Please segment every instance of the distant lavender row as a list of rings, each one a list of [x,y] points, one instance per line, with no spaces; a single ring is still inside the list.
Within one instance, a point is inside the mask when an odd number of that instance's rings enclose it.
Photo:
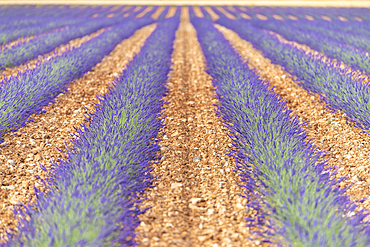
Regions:
[[[74,150],[68,151],[68,160],[55,165],[52,178],[48,181],[51,186],[50,191],[46,194],[38,193],[38,211],[28,206],[26,211],[20,212],[23,219],[19,226],[19,234],[7,242],[6,246],[135,246],[135,229],[139,225],[138,214],[143,213],[138,207],[140,200],[136,199],[137,195],[143,192],[152,182],[154,177],[150,173],[151,169],[151,162],[155,160],[159,148],[157,136],[162,127],[161,113],[167,75],[170,70],[172,46],[179,20],[178,16],[161,22],[153,33],[148,39],[141,51],[128,66],[123,75],[115,81],[116,87],[110,89],[110,93],[101,99],[95,113],[89,121],[89,126],[83,125],[83,129],[78,131],[78,141],[74,141]]]
[[[38,65],[35,69],[26,71],[3,81],[0,90],[0,136],[7,132],[14,131],[25,125],[32,114],[36,114],[40,112],[42,108],[54,100],[57,95],[66,91],[68,83],[81,76],[88,71],[99,62],[106,55],[111,52],[118,43],[132,35],[135,30],[153,22],[152,18],[146,17],[126,22],[112,27],[112,29],[105,32],[99,36],[87,42],[79,48],[72,50],[53,60]]]
[[[0,50],[0,68],[2,68],[19,65],[23,63],[28,60],[35,58],[39,55],[44,54],[51,51],[58,46],[67,42],[73,39],[79,38],[92,33],[99,29],[114,25],[118,23],[127,21],[133,18],[131,16],[127,18],[122,18],[122,17],[106,19],[107,18],[100,18],[88,20],[84,20],[76,21],[75,25],[65,27],[61,30],[45,34],[30,41],[11,48],[12,49],[6,49]],[[146,14],[148,17],[154,10],[150,11],[152,12]]]
[[[44,6],[36,8],[25,7],[23,6],[17,6],[19,7],[12,8],[8,7],[3,9],[0,14],[0,30],[3,31],[11,29],[28,27],[44,23],[52,18],[56,19],[71,18],[83,18],[91,16],[92,14],[99,13],[100,8],[96,7],[93,8],[89,7],[81,8],[77,7],[71,8],[68,6],[57,6],[48,8]]]
[[[37,35],[50,30],[62,27],[68,26],[72,28],[75,26],[81,26],[81,24],[87,26],[99,25],[103,27],[105,26],[112,25],[118,22],[117,19],[123,19],[122,17],[109,19],[103,18],[85,18],[87,17],[79,18],[74,17],[72,18],[56,18],[52,16],[51,17],[33,18],[28,18],[24,21],[27,21],[33,23],[32,25],[27,25],[11,27],[10,28],[8,24],[6,29],[1,29],[0,36],[0,44],[3,44],[21,37],[24,37],[33,35]]]
[[[40,17],[46,17],[50,16],[57,17],[68,16],[72,17],[75,16],[87,17],[92,15],[96,13],[106,13],[110,11],[114,6],[81,6],[67,5],[51,6],[43,5],[39,6],[33,5],[35,6],[29,6],[20,5],[16,6],[3,6],[0,10],[0,17],[1,15],[0,23],[5,22],[4,18],[15,19],[19,19],[37,16]]]
[[[345,63],[353,68],[370,73],[370,58],[365,53],[370,49],[370,35],[358,35],[356,36],[340,32],[336,32],[336,35],[327,31],[317,29],[315,32],[303,27],[296,27],[293,25],[294,21],[287,22],[283,22],[276,20],[265,22],[261,21],[252,23],[260,28],[271,30],[280,34],[288,40],[295,41],[299,43],[308,45],[311,48],[323,53],[327,56],[333,59],[336,59]],[[362,51],[354,49],[354,47],[362,49]],[[317,22],[316,26],[320,26],[320,22]],[[314,26],[316,22],[310,24]]]
[[[264,55],[274,63],[282,65],[288,72],[297,77],[300,85],[307,90],[321,95],[323,100],[327,102],[330,108],[339,110],[346,113],[348,120],[354,122],[357,126],[366,130],[370,130],[370,89],[363,80],[355,76],[347,70],[338,68],[338,65],[333,62],[329,64],[321,62],[319,59],[306,55],[305,51],[287,44],[282,44],[277,38],[262,30],[242,21],[236,21],[225,18],[221,18],[216,22],[236,32],[244,39],[252,43],[254,47],[262,51]]]
[[[359,45],[363,48],[367,49],[370,38],[368,41],[364,36],[362,41],[360,36],[355,37],[354,35],[349,36],[344,34],[338,34],[336,38],[333,36],[319,34],[317,31],[301,30],[303,28],[299,27],[294,28],[294,21],[286,22],[288,21],[283,22],[278,20],[273,19],[268,21],[254,21],[251,23],[260,28],[271,30],[280,34],[286,39],[307,45],[314,49],[323,53],[330,58],[339,60],[351,66],[352,68],[370,73],[370,59],[364,51],[359,51],[342,43],[343,39],[353,43],[352,45]],[[218,10],[214,10],[219,14],[222,15]],[[246,23],[251,21],[245,20]],[[314,25],[313,21],[311,25]],[[342,40],[339,40],[341,36]]]
[[[21,37],[25,37],[34,35],[38,35],[44,32],[59,28],[64,27],[71,25],[76,25],[80,23],[86,23],[88,20],[80,18],[70,19],[56,19],[56,21],[54,17],[47,18],[43,18],[39,23],[36,23],[32,26],[27,26],[19,28],[20,27],[15,27],[11,29],[1,30],[0,37],[0,43],[1,45],[19,38]]]
[[[245,65],[223,36],[213,26],[211,21],[193,17],[192,21],[197,30],[199,40],[206,58],[209,74],[213,77],[217,95],[221,103],[219,111],[234,138],[238,150],[234,155],[239,158],[238,169],[241,173],[243,186],[246,190],[246,196],[252,201],[247,205],[257,210],[260,215],[255,223],[252,218],[250,226],[260,227],[262,235],[278,243],[289,246],[368,246],[370,242],[370,228],[367,224],[359,222],[366,216],[361,211],[353,217],[343,217],[342,215],[354,210],[357,206],[344,195],[345,189],[340,189],[338,180],[330,178],[329,170],[325,168],[328,163],[319,160],[324,154],[316,151],[316,147],[307,140],[307,135],[303,130],[296,117],[291,118],[291,112],[279,96],[270,89],[268,84],[261,79]],[[263,232],[265,226],[269,227],[269,231]]]
[[[0,21],[0,28],[1,34],[2,40],[1,38],[2,43],[8,42],[12,40],[12,38],[7,38],[7,36],[10,36],[12,31],[16,32],[14,31],[20,32],[20,30],[25,30],[23,29],[29,28],[31,29],[39,26],[40,25],[45,27],[50,26],[51,28],[55,28],[58,23],[54,23],[57,22],[61,22],[60,26],[61,24],[62,26],[65,22],[67,26],[72,20],[78,19],[83,20],[84,18],[69,17],[67,20],[67,18],[49,17],[39,17],[35,16],[37,17],[17,18],[5,18]],[[18,36],[21,37],[23,36]]]
[[[369,28],[370,20],[364,20],[360,22],[356,20],[348,21],[339,21],[338,16],[344,17],[345,13],[349,15],[351,14],[356,15],[355,11],[348,8],[296,8],[292,9],[288,8],[277,8],[266,7],[262,8],[258,8],[248,9],[248,11],[244,11],[237,7],[237,13],[231,11],[227,8],[223,8],[237,17],[241,13],[255,14],[259,13],[267,17],[270,20],[262,21],[255,16],[251,15],[253,23],[258,22],[263,23],[263,22],[267,23],[271,21],[275,22],[277,20],[272,16],[275,14],[279,15],[285,19],[283,22],[278,22],[282,25],[288,24],[301,31],[306,30],[317,32],[325,36],[329,35],[333,38],[337,38],[341,42],[363,49],[366,47],[366,40],[370,37],[370,32]],[[315,20],[313,21],[306,20],[305,13],[314,16]],[[322,20],[321,15],[332,16],[332,21]],[[289,14],[299,18],[296,22],[287,17]],[[340,12],[334,15],[330,13],[336,10],[340,10]],[[327,34],[325,31],[331,32]],[[347,16],[350,20],[352,19]],[[349,36],[343,34],[348,34]]]
[[[53,11],[59,15],[43,16],[36,15],[34,16],[14,16],[4,17],[0,19],[0,45],[18,38],[33,35],[37,35],[49,30],[69,25],[75,25],[79,23],[97,22],[98,21],[104,22],[108,21],[104,18],[107,14],[116,14],[120,13],[120,15],[114,18],[120,17],[134,8],[133,6],[122,12],[122,7],[112,10],[112,8],[98,9],[88,10],[80,9],[74,10],[69,9],[65,10],[58,8],[54,8]],[[99,18],[87,18],[94,14],[99,14]]]
[[[313,35],[316,37],[325,37],[333,40],[333,44],[339,43],[354,47],[366,51],[370,51],[370,31],[368,28],[369,21],[366,21],[367,26],[363,26],[364,22],[351,22],[352,25],[344,25],[342,21],[333,21],[329,22],[324,20],[311,21],[307,20],[291,21],[293,20],[282,21],[278,21],[273,19],[266,21],[252,21],[256,26],[275,31],[277,25],[281,26],[285,29],[288,28],[294,31],[308,35]]]
[[[306,19],[302,19],[296,21],[288,19],[280,23],[284,25],[288,24],[295,28],[296,28],[302,31],[306,30],[319,32],[325,35],[329,35],[326,33],[324,33],[325,30],[330,31],[330,37],[336,38],[338,34],[347,34],[352,36],[361,37],[361,36],[368,37],[370,33],[369,26],[370,21],[366,20],[362,22],[354,21],[343,22],[338,20],[328,21],[320,19],[312,21]],[[269,22],[270,20],[266,21],[261,22]],[[271,20],[275,20],[273,17]],[[340,33],[334,33],[338,31]]]
[[[226,7],[224,9],[235,16],[240,18],[239,14],[242,13],[248,14],[252,18],[251,22],[268,22],[276,20],[274,15],[278,15],[284,19],[284,22],[279,21],[283,26],[285,21],[301,30],[308,28],[312,31],[320,31],[322,34],[327,35],[324,30],[332,31],[331,36],[334,36],[336,30],[339,34],[346,33],[350,35],[354,35],[361,39],[364,34],[367,38],[370,33],[369,26],[370,21],[365,19],[361,22],[353,19],[351,16],[357,16],[357,11],[360,9],[340,8],[295,8],[263,7],[247,8],[247,10],[235,7],[235,12]],[[268,21],[262,21],[255,15],[261,14],[267,17]],[[315,21],[310,21],[304,16],[307,14],[314,17]],[[338,16],[346,17],[351,21],[339,21]],[[321,16],[323,15],[331,17],[332,21],[323,20]],[[287,16],[292,15],[298,18],[298,21],[293,21]],[[341,39],[347,39],[344,35]]]
[[[290,19],[287,15],[291,15],[300,19],[306,19],[305,14],[313,17],[317,20],[322,18],[322,16],[327,16],[335,20],[339,20],[339,16],[347,18],[348,20],[358,22],[354,17],[358,17],[366,19],[369,19],[369,15],[368,8],[349,8],[345,7],[341,8],[331,7],[278,7],[243,7],[243,9],[239,7],[235,7],[236,10],[241,11],[249,15],[254,19],[258,19],[256,15],[261,14],[266,16],[270,19],[272,19],[274,14],[282,16],[286,20]],[[344,22],[341,23],[345,24]]]

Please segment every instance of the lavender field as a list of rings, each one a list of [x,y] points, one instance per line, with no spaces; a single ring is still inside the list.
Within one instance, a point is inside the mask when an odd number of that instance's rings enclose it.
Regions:
[[[0,218],[1,246],[329,246],[370,246],[370,91],[369,87],[370,59],[370,12],[368,8],[312,7],[168,6],[0,5]]]

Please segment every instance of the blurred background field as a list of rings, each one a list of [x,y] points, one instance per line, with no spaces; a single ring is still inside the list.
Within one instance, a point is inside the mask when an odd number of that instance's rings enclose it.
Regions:
[[[361,1],[359,0],[337,0],[339,1],[331,0],[318,0],[314,1],[304,0],[297,1],[291,0],[277,0],[273,1],[269,0],[226,0],[228,1],[222,0],[0,0],[0,5],[19,4],[70,4],[81,5],[79,4],[88,5],[232,5],[255,6],[318,6],[323,7],[327,6],[348,7],[370,7],[370,1],[366,0]]]

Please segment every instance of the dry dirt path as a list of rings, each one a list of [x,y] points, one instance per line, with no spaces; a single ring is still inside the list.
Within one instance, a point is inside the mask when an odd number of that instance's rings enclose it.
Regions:
[[[165,18],[169,18],[173,17],[176,13],[177,9],[178,8],[173,6],[171,7],[170,7],[165,17]]]
[[[207,6],[208,7],[204,7],[204,8],[208,13],[210,16],[213,22],[214,21],[215,21],[219,19],[219,15],[214,12],[211,7]]]
[[[56,147],[65,151],[65,144],[70,145],[70,134],[75,132],[74,127],[85,121],[83,114],[91,113],[94,108],[94,103],[98,102],[96,94],[104,95],[108,90],[108,86],[112,83],[114,78],[121,75],[122,71],[131,60],[135,54],[139,52],[145,41],[155,28],[156,24],[152,24],[141,29],[135,32],[133,36],[123,41],[106,57],[90,71],[70,85],[69,92],[59,95],[55,103],[45,107],[46,113],[33,116],[34,121],[22,128],[14,134],[8,134],[4,136],[5,140],[2,146],[7,145],[0,149],[0,179],[1,183],[0,196],[0,233],[3,233],[5,229],[15,226],[15,220],[11,210],[13,205],[25,204],[30,201],[34,202],[35,198],[34,189],[34,185],[42,189],[44,188],[34,176],[37,175],[44,177],[48,175],[39,168],[39,163],[43,164],[45,167],[50,168],[50,159],[58,159],[63,158],[63,153],[59,152]],[[89,112],[85,107],[91,109]]]
[[[205,73],[205,61],[199,44],[196,37],[196,31],[190,23],[187,8],[183,8],[180,27],[176,34],[172,59],[173,65],[167,85],[169,92],[164,100],[169,103],[164,106],[165,126],[161,136],[161,160],[158,164],[154,164],[154,175],[163,175],[155,181],[155,187],[148,190],[146,195],[148,199],[144,206],[153,207],[140,217],[141,223],[137,230],[138,235],[137,240],[140,246],[248,246],[255,246],[260,243],[247,240],[249,233],[244,218],[252,213],[245,206],[246,200],[240,197],[242,190],[237,184],[238,176],[234,170],[234,160],[226,154],[232,145],[220,118],[215,115],[214,106],[218,102],[214,94],[211,77]]]
[[[349,177],[340,185],[348,185],[354,182],[355,184],[346,193],[351,196],[351,200],[367,199],[362,203],[357,203],[362,207],[370,210],[370,148],[369,135],[361,132],[361,130],[347,123],[342,113],[338,111],[334,113],[330,112],[320,100],[318,95],[311,95],[292,80],[292,76],[288,73],[280,66],[272,64],[270,60],[266,58],[248,42],[242,39],[234,32],[216,24],[215,26],[221,31],[231,44],[239,53],[250,68],[255,68],[259,73],[262,78],[269,81],[270,85],[274,87],[274,91],[287,101],[287,105],[299,119],[301,123],[308,121],[304,128],[314,143],[318,146],[320,150],[328,152],[326,158],[330,158],[329,164],[339,166],[338,176],[342,176]]]
[[[166,7],[162,6],[158,8],[151,16],[152,19],[157,20],[162,13],[165,9],[165,8]]]

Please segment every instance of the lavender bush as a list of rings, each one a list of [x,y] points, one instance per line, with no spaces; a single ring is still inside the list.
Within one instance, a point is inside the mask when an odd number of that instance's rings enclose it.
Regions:
[[[152,182],[151,163],[155,158],[159,147],[156,138],[162,126],[160,115],[162,108],[162,98],[166,90],[164,83],[170,70],[172,47],[179,21],[179,16],[160,22],[157,28],[148,39],[141,51],[128,66],[123,75],[115,81],[115,88],[110,88],[110,93],[101,98],[95,113],[89,121],[89,126],[83,125],[82,129],[78,129],[78,140],[73,142],[74,148],[68,151],[67,160],[63,160],[60,164],[54,164],[55,168],[51,173],[52,177],[47,184],[51,185],[49,193],[45,194],[38,191],[37,210],[28,205],[25,211],[18,212],[22,217],[19,227],[19,235],[15,235],[4,245],[12,246],[136,246],[134,229],[139,225],[138,214],[144,212],[137,208],[140,200],[136,199],[136,195],[143,192]]]
[[[58,94],[66,91],[68,83],[81,76],[88,71],[99,62],[103,57],[111,52],[118,43],[132,35],[135,30],[153,22],[150,17],[144,17],[113,26],[111,30],[106,31],[98,37],[94,38],[79,48],[66,53],[59,57],[51,61],[38,65],[35,69],[26,71],[3,81],[0,90],[0,136],[7,132],[14,131],[25,125],[31,115],[41,112],[42,108],[53,101]]]
[[[239,159],[238,167],[246,193],[245,195],[251,202],[247,205],[257,210],[257,220],[249,219],[249,226],[260,227],[260,234],[270,240],[280,245],[297,246],[368,246],[370,242],[368,222],[363,222],[365,214],[361,211],[350,217],[345,214],[353,211],[356,207],[344,193],[346,188],[340,189],[339,184],[340,180],[333,179],[329,169],[325,168],[327,161],[320,161],[323,154],[307,139],[307,135],[303,130],[296,117],[291,117],[291,111],[286,106],[284,101],[268,87],[268,83],[261,80],[254,71],[249,70],[227,41],[213,26],[211,21],[193,16],[192,21],[197,30],[198,38],[207,61],[208,72],[214,79],[217,95],[221,103],[218,112],[223,118],[230,131],[237,149],[233,155]]]
[[[248,23],[241,21],[235,21],[222,17],[216,22],[238,33],[242,38],[247,40],[252,43],[254,47],[262,51],[264,55],[274,63],[282,65],[288,72],[297,77],[298,82],[302,87],[311,92],[318,93],[327,104],[328,108],[341,110],[345,113],[348,120],[353,122],[359,127],[365,130],[370,130],[370,90],[368,85],[361,79],[352,72],[347,69],[340,69],[338,64],[332,61],[327,63],[321,62],[319,58],[308,55],[302,50],[287,44],[282,44],[277,38],[262,30]]]
[[[76,8],[74,9],[66,8],[68,9],[63,9],[56,7],[47,10],[43,9],[42,16],[40,12],[33,11],[25,7],[21,6],[15,9],[16,11],[9,10],[4,13],[0,13],[0,45],[9,42],[18,38],[33,35],[37,35],[50,30],[67,26],[76,25],[82,23],[95,22],[100,21],[104,26],[104,22],[111,21],[111,20],[104,18],[87,18],[97,12],[100,16],[104,16],[109,13],[115,13],[119,12],[120,8],[114,11],[110,11],[111,7],[103,10],[99,9],[92,9],[94,10]],[[121,13],[123,14],[132,9],[129,9]],[[10,15],[9,16],[9,12],[14,14]],[[110,25],[113,25],[112,21]],[[109,26],[109,23],[105,24]]]
[[[370,59],[366,54],[366,52],[369,48],[370,35],[364,37],[364,34],[355,36],[336,31],[335,30],[334,34],[325,29],[321,30],[312,25],[321,26],[320,22],[309,23],[317,30],[313,31],[303,27],[305,26],[303,25],[296,27],[290,23],[296,23],[293,21],[287,22],[283,22],[275,20],[271,20],[267,22],[259,21],[255,21],[253,24],[260,28],[271,30],[280,34],[285,38],[289,40],[308,45],[311,48],[323,53],[330,58],[343,62],[355,69],[370,73]],[[310,22],[308,21],[301,21],[299,24],[303,22]]]
[[[44,54],[51,51],[60,45],[74,39],[87,35],[100,29],[121,23],[131,20],[134,16],[130,16],[127,18],[122,18],[121,16],[114,18],[99,18],[88,20],[90,19],[75,20],[75,25],[65,26],[62,30],[45,34],[26,43],[24,43],[10,49],[0,49],[0,68],[19,65],[28,60],[35,58],[39,55]],[[153,10],[146,14],[147,17],[156,10]],[[0,39],[1,41],[1,34]]]

